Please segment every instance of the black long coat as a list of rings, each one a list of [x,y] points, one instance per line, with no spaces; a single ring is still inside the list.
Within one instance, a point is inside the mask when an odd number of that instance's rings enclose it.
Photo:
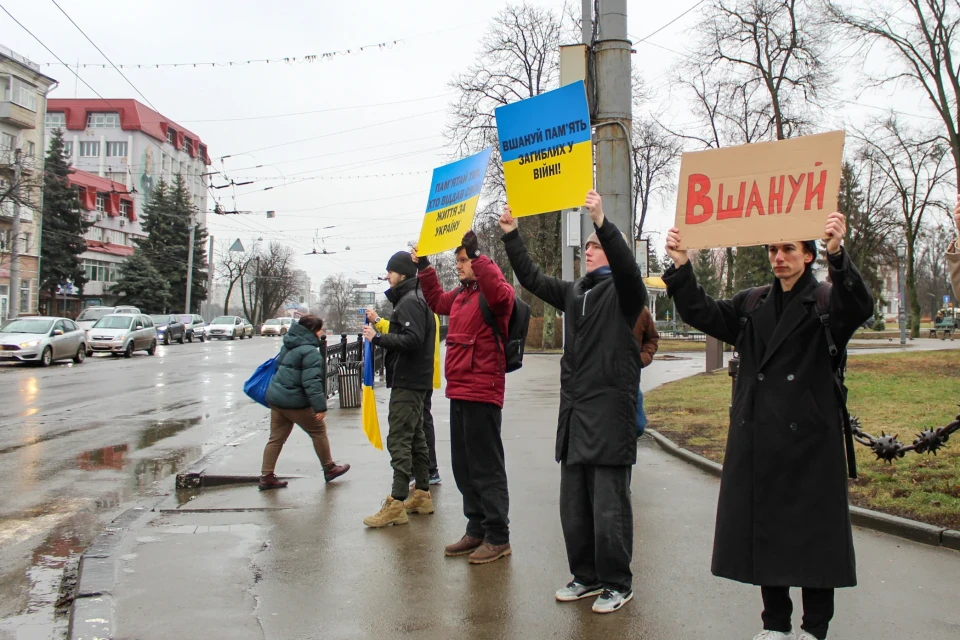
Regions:
[[[844,444],[839,405],[834,389],[833,371],[835,364],[830,356],[822,323],[816,313],[816,281],[808,271],[795,286],[795,294],[777,321],[774,297],[780,289],[779,280],[745,325],[720,488],[711,571],[717,576],[757,585],[826,588],[855,586],[856,569],[849,512]],[[706,333],[732,345],[737,339],[748,291],[740,291],[732,300],[714,301],[698,286],[689,263],[678,269],[670,268],[663,278],[683,320]],[[829,260],[832,286],[829,304],[830,329],[841,352],[858,326],[873,312],[873,299],[859,274],[845,253]]]
[[[646,302],[646,291],[638,266],[621,234],[608,219],[596,232],[610,264],[611,274],[591,274],[572,282],[544,275],[531,260],[517,231],[506,234],[503,238],[510,261],[521,285],[543,301],[564,312],[565,347],[561,363],[561,395],[556,444],[556,460],[570,464],[613,465],[631,465],[636,463],[636,405],[640,371],[640,351],[632,330]]]

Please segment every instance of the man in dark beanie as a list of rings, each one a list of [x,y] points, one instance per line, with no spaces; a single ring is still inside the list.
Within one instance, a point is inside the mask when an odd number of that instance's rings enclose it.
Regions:
[[[843,403],[836,378],[848,340],[874,309],[871,293],[841,244],[847,228],[844,216],[839,212],[828,215],[824,230],[830,284],[817,282],[811,268],[817,256],[816,241],[775,242],[766,246],[774,277],[772,284],[738,292],[729,300],[712,300],[698,284],[677,228],[670,229],[665,247],[674,264],[663,276],[668,295],[674,298],[679,316],[688,324],[724,342],[735,345],[740,358],[718,500],[712,567],[715,576],[761,586],[763,629],[753,640],[825,640],[834,611],[834,588],[856,586],[856,570],[847,491],[847,469],[841,411]],[[799,635],[792,630],[790,587],[802,587],[803,623]]]
[[[435,341],[435,320],[418,285],[417,268],[409,252],[401,251],[393,255],[387,263],[387,275],[391,287],[385,294],[394,307],[387,334],[379,335],[369,324],[364,327],[364,339],[385,349],[386,386],[391,389],[389,405],[387,446],[394,474],[392,489],[379,512],[364,519],[364,524],[371,527],[382,527],[392,524],[407,524],[407,511],[422,514],[432,514],[434,509],[429,489],[429,455],[423,428],[424,402],[433,385]],[[415,478],[415,493],[408,499],[410,478]]]

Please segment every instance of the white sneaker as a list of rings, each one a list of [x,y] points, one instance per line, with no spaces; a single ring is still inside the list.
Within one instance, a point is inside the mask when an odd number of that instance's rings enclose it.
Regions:
[[[599,585],[584,585],[576,581],[572,581],[563,588],[556,591],[555,596],[556,600],[560,602],[569,602],[578,600],[600,594],[603,588]]]
[[[631,600],[633,597],[632,589],[626,592],[621,592],[609,589],[604,589],[599,597],[592,606],[592,611],[599,614],[610,613],[616,611]]]
[[[782,632],[766,630],[755,636],[753,640],[797,640],[793,632],[784,633]]]
[[[817,638],[813,635],[808,632],[804,631],[803,630],[799,636],[797,636],[796,640],[817,640]]]

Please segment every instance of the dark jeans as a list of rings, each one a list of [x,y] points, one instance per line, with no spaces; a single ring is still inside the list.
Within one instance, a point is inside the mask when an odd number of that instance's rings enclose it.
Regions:
[[[834,589],[818,589],[802,588],[803,618],[801,628],[820,640],[824,640],[827,636],[828,626],[834,614]],[[791,618],[793,610],[793,606],[788,587],[760,587],[764,606],[762,617],[764,629],[786,633],[790,632],[792,628]]]
[[[492,545],[509,543],[509,499],[503,446],[501,436],[501,408],[494,404],[456,400],[450,400],[450,412],[452,467],[457,486],[463,497],[463,511],[468,521],[466,531],[469,536],[482,539]]]
[[[568,465],[561,461],[560,516],[570,571],[576,581],[585,585],[599,584],[606,588],[624,592],[632,589],[632,572],[630,567],[633,548],[633,523],[630,488],[632,466]]]
[[[391,465],[394,471],[393,485],[391,495],[395,500],[405,500],[409,493],[409,484],[411,477],[416,478],[416,489],[429,490],[428,476],[429,458],[423,427],[423,406],[427,391],[392,388],[389,403],[387,448],[391,457]]]
[[[432,475],[438,473],[438,466],[435,443],[435,432],[434,423],[431,411],[432,409],[432,401],[433,389],[426,392],[423,413],[423,428],[429,455],[429,473]]]

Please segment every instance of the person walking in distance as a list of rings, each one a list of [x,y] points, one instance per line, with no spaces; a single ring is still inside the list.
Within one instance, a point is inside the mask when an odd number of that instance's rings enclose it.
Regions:
[[[435,322],[418,285],[417,268],[407,251],[399,251],[387,263],[387,275],[391,287],[385,294],[394,307],[388,333],[379,335],[371,325],[364,325],[363,338],[385,349],[386,386],[391,389],[389,404],[387,445],[394,473],[392,489],[378,512],[364,519],[364,524],[376,528],[408,522],[407,511],[429,515],[435,511],[429,489],[429,455],[423,428],[424,401],[433,384]],[[409,484],[412,477],[416,481],[413,495],[409,497]]]
[[[824,640],[834,613],[834,588],[856,586],[856,570],[848,500],[842,400],[839,377],[847,342],[875,307],[869,290],[840,243],[847,229],[842,213],[829,214],[824,229],[830,284],[817,282],[811,268],[817,256],[816,241],[778,242],[766,246],[774,278],[771,285],[737,292],[731,300],[713,300],[698,285],[678,228],[670,229],[665,247],[674,264],[663,276],[668,295],[674,298],[679,316],[688,324],[724,342],[736,345],[739,361],[717,510],[712,569],[715,576],[761,586],[763,631],[753,640]],[[802,587],[803,621],[799,637],[792,631],[790,587]]]
[[[269,439],[264,451],[259,485],[260,491],[287,487],[288,483],[277,479],[275,469],[282,447],[292,431],[293,425],[298,425],[311,437],[315,451],[323,467],[325,481],[329,482],[350,470],[350,464],[338,464],[334,462],[326,431],[325,416],[327,411],[323,359],[319,352],[323,323],[322,319],[313,315],[305,315],[292,325],[283,339],[283,345],[279,355],[277,371],[267,389],[266,400],[271,409],[271,423]]]
[[[659,335],[656,329],[655,322],[648,308],[645,307],[641,313],[634,328],[634,334],[641,350],[641,368],[646,368],[651,364],[658,349]],[[636,417],[637,433],[638,438],[643,435],[647,422],[646,416],[644,411],[642,390],[638,387],[638,393]]]
[[[433,388],[427,391],[424,402],[423,421],[424,433],[428,449],[430,463],[429,470],[429,485],[436,485],[441,484],[435,446],[435,429],[432,414],[432,401],[433,391],[442,387],[440,356],[441,351],[439,339],[440,333],[440,325],[439,318],[434,315],[436,329],[435,334]],[[388,333],[390,321],[377,315],[376,311],[372,309],[366,309],[366,317],[369,323],[373,326],[377,333],[384,334]]]
[[[530,259],[508,205],[500,219],[507,254],[520,284],[537,297],[564,313],[565,346],[561,362],[561,395],[555,453],[560,466],[560,517],[572,581],[554,594],[559,602],[573,601],[599,594],[592,608],[597,613],[615,612],[632,599],[633,518],[630,491],[632,468],[636,461],[636,405],[640,371],[640,348],[632,331],[648,297],[638,266],[623,234],[604,216],[600,194],[590,190],[585,203],[595,227],[583,250],[588,274],[572,283],[544,275]]]
[[[437,314],[449,316],[445,372],[447,381],[446,396],[450,401],[451,453],[455,480],[463,498],[463,511],[467,520],[466,531],[460,540],[445,547],[445,554],[449,556],[468,555],[470,564],[485,564],[510,554],[508,509],[509,503],[504,451],[501,435],[501,413],[504,400],[506,361],[503,345],[484,316],[486,312],[497,325],[500,336],[506,336],[515,293],[495,263],[480,252],[477,235],[472,230],[463,236],[462,245],[455,250],[460,287],[444,292],[436,272],[425,256],[416,258],[420,283],[429,306]]]

